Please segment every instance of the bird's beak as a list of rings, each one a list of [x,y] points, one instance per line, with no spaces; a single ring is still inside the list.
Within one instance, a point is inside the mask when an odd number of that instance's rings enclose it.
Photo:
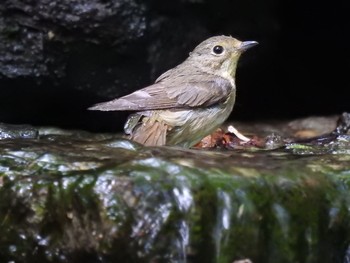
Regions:
[[[242,52],[247,50],[248,49],[257,45],[258,45],[258,42],[254,41],[245,41],[243,42],[242,42],[239,48],[237,49],[241,51],[242,51]]]

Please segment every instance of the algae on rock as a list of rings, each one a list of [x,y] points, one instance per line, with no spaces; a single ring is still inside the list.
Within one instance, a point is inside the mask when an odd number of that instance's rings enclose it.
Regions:
[[[94,135],[87,133],[42,131],[40,138],[0,140],[0,262],[205,262],[231,263],[236,260],[248,258],[253,262],[265,263],[296,262],[316,263],[329,262],[348,262],[346,255],[350,239],[350,179],[349,137],[344,136],[337,140],[321,144],[290,144],[284,148],[267,151],[189,150],[172,147],[144,147],[111,135]]]

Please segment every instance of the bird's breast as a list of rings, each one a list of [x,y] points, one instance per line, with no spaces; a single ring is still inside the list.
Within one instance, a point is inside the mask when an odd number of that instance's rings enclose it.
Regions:
[[[226,101],[204,108],[199,108],[171,110],[162,110],[157,112],[159,118],[165,122],[170,126],[173,127],[167,139],[167,144],[174,145],[181,145],[187,147],[194,145],[201,140],[201,139],[215,130],[228,118],[233,108],[235,101],[235,89],[233,89],[228,97]]]

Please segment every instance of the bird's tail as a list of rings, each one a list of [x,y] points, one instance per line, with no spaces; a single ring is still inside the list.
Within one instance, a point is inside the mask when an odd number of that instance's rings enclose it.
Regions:
[[[166,144],[166,137],[168,129],[168,125],[166,124],[162,121],[155,120],[151,118],[147,117],[143,117],[141,121],[133,130],[130,134],[129,139],[130,139],[137,142],[147,146],[161,146]]]

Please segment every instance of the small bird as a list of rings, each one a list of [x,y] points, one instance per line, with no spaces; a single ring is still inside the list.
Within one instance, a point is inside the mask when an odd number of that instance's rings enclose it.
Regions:
[[[196,144],[204,137],[217,129],[229,116],[234,106],[236,94],[235,75],[238,61],[242,53],[248,49],[258,44],[256,41],[241,41],[229,36],[214,36],[202,42],[191,52],[186,60],[177,66],[165,72],[156,80],[154,84],[138,90],[128,95],[107,102],[96,104],[88,110],[111,111],[136,111],[128,117],[124,130],[130,139],[148,146],[175,145],[185,147],[190,147]]]

